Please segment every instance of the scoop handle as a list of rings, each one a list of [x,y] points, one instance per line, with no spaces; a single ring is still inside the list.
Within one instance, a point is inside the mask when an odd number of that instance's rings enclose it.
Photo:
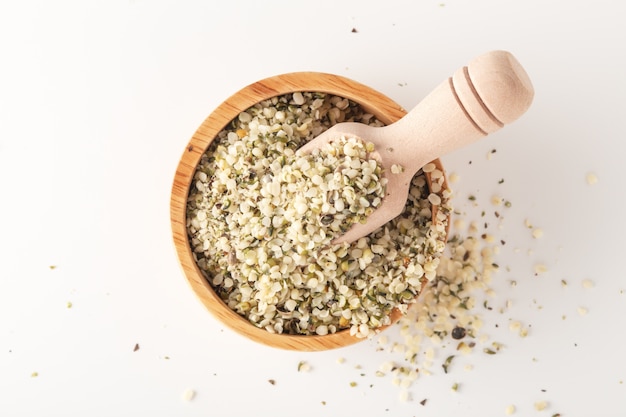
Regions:
[[[405,152],[400,158],[406,167],[415,172],[428,162],[494,132],[519,118],[529,108],[534,96],[534,90],[528,75],[516,58],[509,52],[499,50],[486,53],[475,58],[438,86],[404,117],[395,123],[386,127],[385,135],[391,135],[396,140],[404,143],[397,143],[399,149],[414,150],[416,152]]]

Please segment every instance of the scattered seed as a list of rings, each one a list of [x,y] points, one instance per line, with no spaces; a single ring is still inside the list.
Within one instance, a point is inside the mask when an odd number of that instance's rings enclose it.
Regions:
[[[506,407],[505,412],[506,415],[511,415],[515,413],[516,409],[514,405],[510,405]]]
[[[298,372],[308,372],[311,370],[311,366],[305,361],[300,361],[298,364],[297,368]]]
[[[408,310],[398,323],[403,341],[401,350],[396,343],[390,345],[386,338],[378,342],[379,350],[401,354],[409,364],[388,362],[376,372],[375,376],[385,376],[391,374],[391,383],[405,390],[410,384],[410,378],[406,378],[407,372],[415,371],[416,375],[427,376],[433,374],[433,370],[440,365],[446,374],[452,373],[454,369],[451,365],[456,355],[449,354],[451,346],[456,354],[468,354],[478,350],[476,347],[479,343],[485,355],[496,355],[504,346],[496,341],[485,347],[490,337],[485,334],[478,334],[482,326],[482,321],[476,310],[481,304],[488,309],[494,308],[479,301],[475,298],[476,293],[489,296],[494,294],[488,284],[493,274],[499,270],[508,268],[499,265],[494,258],[503,242],[487,231],[493,230],[493,225],[488,223],[484,229],[486,218],[480,222],[473,222],[467,225],[462,212],[455,212],[454,227],[456,234],[449,237],[447,246],[451,255],[442,256],[434,278],[416,301],[417,305]],[[524,338],[528,333],[528,328],[519,323],[511,325],[511,329]],[[473,370],[473,365],[467,363],[462,369],[469,371]],[[477,201],[476,196],[472,194],[466,198],[470,201]],[[505,201],[499,196],[495,203],[501,204]],[[439,358],[443,359],[442,363],[434,365]],[[516,286],[517,281],[511,280],[511,286]],[[453,389],[459,389],[458,383],[453,385]],[[507,301],[507,309],[512,304]],[[499,214],[495,217],[505,218]],[[465,335],[460,337],[464,329]]]
[[[463,339],[466,335],[466,329],[462,327],[457,326],[455,327],[454,327],[451,334],[452,338],[458,340]]]
[[[538,401],[534,403],[534,406],[535,410],[540,411],[544,410],[548,407],[548,403],[545,401]]]
[[[468,354],[472,352],[472,347],[468,344],[464,342],[460,342],[457,346],[457,351],[462,352],[460,353]]]
[[[136,343],[134,346],[133,351],[134,352],[138,351],[140,348],[139,344]]]
[[[512,321],[509,325],[509,329],[514,332],[519,332],[521,328],[521,323],[518,321]]]
[[[582,281],[582,284],[583,288],[588,289],[595,287],[593,281],[589,280],[590,279],[586,279]]]
[[[448,373],[449,366],[450,366],[455,356],[453,355],[449,355],[451,356],[448,356],[442,365],[443,369],[444,369],[444,373]]]
[[[591,185],[596,184],[598,180],[597,176],[593,173],[588,173],[586,177],[586,180],[589,185]]]
[[[194,399],[196,394],[195,390],[191,389],[188,389],[183,392],[182,397],[183,401],[184,401],[188,402],[193,400]]]
[[[275,385],[276,383],[277,382],[273,379],[269,379],[268,381],[271,385]]]

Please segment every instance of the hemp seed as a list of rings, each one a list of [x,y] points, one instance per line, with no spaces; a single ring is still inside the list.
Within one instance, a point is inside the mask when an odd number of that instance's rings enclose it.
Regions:
[[[192,389],[188,389],[183,392],[182,397],[183,401],[184,401],[188,402],[193,400],[195,398],[196,394],[196,392]]]
[[[593,185],[597,183],[598,179],[596,175],[593,173],[588,173],[586,177],[586,180],[589,185]]]
[[[272,333],[323,335],[346,329],[357,338],[372,337],[380,327],[390,323],[389,313],[396,307],[404,314],[421,290],[423,280],[434,280],[441,255],[445,247],[450,192],[446,188],[444,174],[431,162],[411,180],[409,198],[402,214],[373,233],[350,244],[333,245],[332,241],[356,223],[361,222],[383,201],[386,183],[382,168],[370,154],[374,146],[347,136],[307,155],[300,155],[298,148],[337,122],[359,122],[382,127],[381,122],[348,99],[316,92],[298,92],[268,99],[244,111],[220,132],[203,155],[196,169],[187,200],[187,232],[195,261],[209,283],[229,307],[256,326]],[[435,202],[439,209],[436,219],[432,220],[432,206]],[[425,171],[430,173],[432,190],[426,180]]]

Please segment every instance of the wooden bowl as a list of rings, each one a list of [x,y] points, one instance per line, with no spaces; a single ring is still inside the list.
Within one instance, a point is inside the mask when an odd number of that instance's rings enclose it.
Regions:
[[[393,123],[406,114],[404,109],[386,96],[364,85],[343,77],[330,74],[310,72],[281,74],[249,85],[233,95],[225,101],[211,114],[206,118],[191,138],[182,156],[176,171],[171,194],[170,213],[173,238],[180,264],[192,289],[210,312],[225,325],[248,338],[257,342],[277,348],[302,351],[317,351],[343,347],[364,340],[350,335],[349,330],[343,330],[329,335],[297,335],[273,334],[252,324],[227,306],[203,276],[193,257],[186,228],[186,205],[191,182],[201,157],[218,133],[243,111],[265,99],[295,92],[322,92],[346,98],[359,104],[368,112],[385,124]],[[402,314],[396,309],[391,313],[391,322],[395,323]],[[440,161],[433,161],[439,170],[444,171]],[[430,187],[430,179],[427,173],[427,180]]]

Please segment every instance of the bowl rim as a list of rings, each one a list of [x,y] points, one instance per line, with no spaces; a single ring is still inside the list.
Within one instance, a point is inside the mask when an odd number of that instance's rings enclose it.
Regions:
[[[196,295],[204,305],[220,322],[236,332],[250,339],[268,346],[290,350],[305,351],[318,351],[344,347],[367,339],[350,335],[348,329],[325,335],[299,335],[275,334],[256,326],[230,308],[215,292],[195,262],[188,238],[186,223],[186,210],[188,194],[195,171],[201,157],[221,130],[242,112],[261,101],[277,96],[297,92],[319,92],[343,97],[357,103],[383,123],[388,124],[395,122],[406,114],[405,110],[391,99],[370,87],[342,76],[328,73],[307,71],[286,73],[269,77],[250,84],[230,96],[209,114],[191,137],[181,157],[176,169],[171,191],[170,204],[170,220],[173,240],[179,263],[189,284]],[[391,312],[391,324],[378,328],[380,332],[394,323],[403,315],[397,308]],[[445,172],[440,160],[431,161],[443,172],[445,182]],[[430,188],[430,177],[427,173],[427,181]],[[427,283],[423,280],[422,291]]]

